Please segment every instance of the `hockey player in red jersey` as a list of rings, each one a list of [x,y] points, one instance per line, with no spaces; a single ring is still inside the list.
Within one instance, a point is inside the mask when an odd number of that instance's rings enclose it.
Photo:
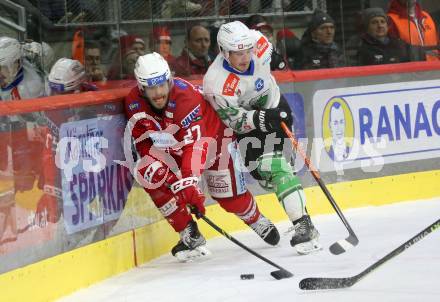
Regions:
[[[40,127],[40,133],[44,146],[41,152],[42,156],[42,164],[41,173],[38,184],[44,193],[40,199],[37,206],[37,211],[38,219],[45,219],[41,216],[46,216],[47,221],[55,223],[59,220],[62,208],[62,196],[60,170],[55,166],[55,160],[56,150],[59,138],[59,129],[63,123],[79,119],[78,109],[70,108],[72,109],[61,109],[42,112],[39,121],[47,127]],[[52,67],[48,77],[50,90],[50,95],[57,95],[70,94],[97,90],[96,86],[87,82],[86,77],[85,68],[79,61],[66,58],[60,58]]]
[[[199,230],[188,209],[197,209],[193,212],[205,213],[204,203],[205,197],[197,185],[202,174],[206,179],[210,195],[227,211],[235,214],[255,231],[263,240],[272,245],[276,245],[280,239],[278,231],[272,223],[260,213],[252,195],[246,188],[243,175],[236,166],[240,161],[236,149],[232,131],[226,128],[210,105],[206,102],[198,89],[181,78],[172,78],[169,66],[162,56],[156,53],[152,53],[139,57],[134,72],[139,86],[132,89],[125,101],[126,113],[129,120],[128,126],[133,137],[136,149],[141,158],[137,161],[134,170],[135,177],[150,196],[161,213],[180,236],[180,240],[171,252],[181,261],[209,254],[205,239]]]

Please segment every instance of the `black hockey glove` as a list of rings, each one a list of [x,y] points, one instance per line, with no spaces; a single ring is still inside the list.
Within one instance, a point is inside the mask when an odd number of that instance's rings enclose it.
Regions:
[[[278,132],[281,128],[281,122],[285,122],[289,127],[293,121],[291,114],[284,111],[278,108],[272,108],[268,109],[260,110],[256,111],[253,117],[254,124],[259,130],[265,133],[274,132]]]

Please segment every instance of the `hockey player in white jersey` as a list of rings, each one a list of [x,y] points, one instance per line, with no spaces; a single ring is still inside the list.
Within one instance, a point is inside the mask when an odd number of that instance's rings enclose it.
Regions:
[[[48,94],[48,88],[47,83],[43,77],[38,73],[28,61],[22,58],[22,49],[20,44],[16,39],[8,37],[0,37],[0,85],[1,89],[0,94],[0,100],[14,100],[34,98],[45,96]]]
[[[273,189],[293,224],[294,234],[290,242],[299,254],[306,254],[321,249],[318,239],[319,235],[306,211],[305,194],[298,178],[286,158],[290,157],[283,153],[283,146],[286,136],[282,130],[280,125],[283,120],[290,128],[293,122],[292,113],[287,102],[280,93],[278,85],[270,72],[270,65],[272,45],[260,32],[248,29],[240,20],[221,25],[217,36],[217,40],[220,51],[204,77],[203,86],[205,96],[213,106],[224,123],[237,133],[242,151],[245,155],[245,164],[248,168],[250,163],[256,163],[256,169],[249,169],[251,174],[265,189]],[[249,145],[253,138],[258,139],[256,144]]]

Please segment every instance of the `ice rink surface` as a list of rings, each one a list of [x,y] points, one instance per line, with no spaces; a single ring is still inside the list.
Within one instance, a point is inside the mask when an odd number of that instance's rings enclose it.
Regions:
[[[349,289],[317,291],[303,291],[298,288],[299,280],[308,277],[345,277],[357,274],[438,219],[440,215],[440,198],[421,202],[408,202],[378,207],[372,207],[348,210],[344,214],[361,241],[357,247],[339,256],[333,256],[327,248],[336,241],[349,236],[337,215],[314,216],[313,220],[320,233],[324,250],[312,255],[298,256],[289,245],[291,235],[282,235],[279,246],[269,247],[250,230],[232,234],[238,239],[264,256],[294,273],[293,278],[276,281],[269,273],[275,269],[222,237],[207,241],[212,254],[210,258],[199,262],[179,263],[170,255],[166,255],[140,267],[134,269],[77,292],[58,301],[106,302],[159,301],[199,301],[203,302],[252,301],[277,302],[284,301],[336,301],[341,302],[440,301],[440,231],[434,232],[410,248],[381,266]],[[278,224],[279,232],[284,233],[290,225],[288,221]],[[254,280],[240,280],[240,275],[250,273],[255,275]]]

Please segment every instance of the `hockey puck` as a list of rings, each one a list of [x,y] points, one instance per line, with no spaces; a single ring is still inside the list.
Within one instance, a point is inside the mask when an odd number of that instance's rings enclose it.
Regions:
[[[241,274],[240,276],[241,280],[249,280],[254,279],[254,274]]]

